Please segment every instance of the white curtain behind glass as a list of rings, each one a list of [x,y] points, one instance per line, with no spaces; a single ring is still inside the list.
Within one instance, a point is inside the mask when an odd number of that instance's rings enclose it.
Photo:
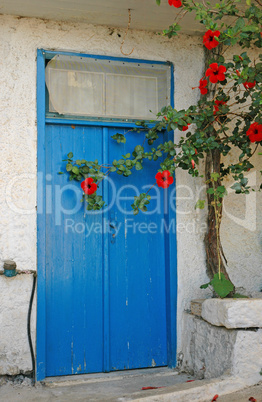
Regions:
[[[106,74],[106,116],[116,116],[114,117],[123,116],[131,118],[137,117],[142,118],[153,119],[154,117],[150,110],[156,114],[158,110],[157,89],[157,77],[145,77],[111,74]]]
[[[103,60],[74,56],[56,55],[48,64],[46,68],[46,83],[49,94],[49,112],[56,112],[63,115],[70,115],[133,119],[154,119],[154,115],[164,106],[168,105],[169,101],[170,85],[170,70],[169,66],[132,63],[108,60]]]
[[[104,93],[104,75],[101,73],[70,71],[55,69],[49,69],[49,88],[52,88],[49,92],[50,102],[50,111],[56,112],[60,114],[90,115],[99,116],[104,114],[104,101],[103,97]]]

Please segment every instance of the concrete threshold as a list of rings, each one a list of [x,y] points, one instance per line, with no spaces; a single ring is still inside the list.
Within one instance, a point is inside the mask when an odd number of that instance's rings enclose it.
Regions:
[[[160,368],[152,368],[129,370],[122,371],[118,371],[107,373],[83,374],[54,377],[48,377],[43,381],[41,383],[48,387],[71,386],[83,384],[110,382],[128,380],[136,382],[136,378],[142,379],[146,381],[153,382],[160,377],[161,384],[164,383],[170,384],[170,380],[176,382],[174,383],[186,381],[193,378],[184,373],[182,374],[174,369],[170,369],[166,367],[162,367]],[[175,379],[174,380],[174,376],[180,376]]]
[[[250,385],[241,378],[228,376],[221,377],[217,379],[203,380],[196,380],[192,381],[193,377],[167,368],[156,368],[152,369],[132,370],[120,372],[85,375],[58,377],[49,378],[45,380],[45,385],[49,388],[57,388],[62,387],[67,389],[74,385],[78,385],[75,395],[85,388],[87,392],[86,397],[88,401],[97,401],[120,402],[128,401],[145,402],[156,402],[160,401],[169,402],[191,402],[195,401],[200,402],[210,402],[215,395],[224,396],[242,390]],[[158,389],[141,390],[142,386],[147,387],[153,386],[162,387]],[[68,399],[60,399],[63,401]]]

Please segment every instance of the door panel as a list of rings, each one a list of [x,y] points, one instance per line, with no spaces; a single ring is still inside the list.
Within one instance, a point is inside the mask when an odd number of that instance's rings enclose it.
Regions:
[[[82,226],[86,222],[90,225],[101,224],[102,220],[101,214],[88,214],[84,219],[84,206],[80,201],[82,194],[79,183],[69,183],[67,175],[58,175],[59,171],[64,170],[65,163],[61,162],[70,150],[80,158],[93,159],[94,155],[102,161],[102,129],[98,128],[77,126],[73,128],[69,126],[46,125],[46,174],[52,176],[52,208],[47,196],[47,208],[51,211],[47,214],[46,223],[47,227],[46,254],[46,275],[47,347],[47,376],[94,372],[103,372],[103,326],[102,319],[103,315],[102,294],[102,239],[101,234],[93,232],[88,235],[87,227]],[[73,210],[76,206],[76,212],[69,214],[60,212],[60,203],[63,208]]]
[[[127,144],[118,144],[110,138],[112,134],[124,132],[117,128],[104,129],[102,127],[49,124],[46,128],[46,186],[47,202],[46,225],[46,315],[47,323],[46,342],[47,376],[97,372],[167,365],[165,248],[163,198],[164,191],[155,186],[150,193],[153,197],[159,193],[158,201],[153,199],[148,207],[149,213],[140,213],[134,217],[131,207],[135,191],[146,192],[151,185],[155,183],[156,165],[148,161],[144,161],[144,168],[141,172],[134,170],[130,178],[112,174],[113,185],[104,184],[100,186],[99,192],[108,185],[108,199],[106,203],[112,206],[103,213],[87,212],[80,200],[82,196],[80,183],[69,182],[67,175],[57,175],[59,171],[64,170],[65,164],[62,160],[71,150],[78,159],[93,160],[97,158],[100,164],[106,160],[120,159],[122,155],[132,151],[138,143],[138,133],[127,133]],[[105,238],[99,229],[103,227],[105,220],[117,229],[106,234],[109,247],[104,250]],[[108,261],[108,277],[105,273],[106,261]],[[109,356],[109,364],[105,365],[105,356]],[[140,135],[142,145],[145,137]],[[105,143],[110,145],[105,151]],[[109,300],[103,299],[106,293]]]
[[[132,175],[128,178],[114,174],[114,183],[116,187],[117,201],[110,211],[110,220],[115,221],[118,232],[115,238],[110,237],[110,356],[111,370],[117,370],[167,365],[166,324],[165,271],[164,236],[161,232],[164,217],[163,212],[163,192],[156,187],[149,193],[154,196],[158,193],[161,204],[152,199],[148,207],[148,213],[139,212],[138,216],[134,216],[131,206],[135,195],[148,190],[155,182],[155,169],[157,165],[149,161],[144,161],[144,170],[137,171],[133,168]],[[132,151],[139,142],[139,133],[126,133],[127,140],[125,144],[118,144],[109,138],[109,160],[119,159],[121,155]],[[110,129],[109,137],[115,133],[116,129]],[[142,146],[144,140],[144,135],[140,134]],[[150,149],[146,142],[144,146],[146,150]],[[125,133],[118,128],[117,132]],[[109,196],[110,200],[112,196],[112,190]]]

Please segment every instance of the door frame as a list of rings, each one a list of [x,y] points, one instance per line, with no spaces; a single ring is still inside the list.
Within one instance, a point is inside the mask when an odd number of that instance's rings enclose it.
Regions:
[[[62,54],[71,56],[92,57],[99,59],[114,60],[126,62],[133,62],[147,64],[164,64],[171,66],[170,104],[174,107],[174,72],[173,63],[167,62],[104,56],[85,54],[80,53],[47,51],[43,49],[37,49],[37,271],[38,275],[37,288],[37,314],[36,337],[36,380],[41,382],[46,376],[46,284],[45,267],[46,257],[45,253],[46,233],[46,225],[45,204],[46,198],[44,182],[45,162],[45,129],[46,123],[60,123],[72,125],[86,125],[110,127],[129,127],[133,124],[122,122],[91,121],[68,119],[46,118],[46,97],[45,74],[45,63],[47,59],[58,54]],[[167,357],[168,367],[173,368],[176,366],[177,300],[177,247],[176,232],[169,236],[165,230],[166,270],[166,303],[167,325]],[[173,211],[172,217],[176,226],[176,215]],[[166,215],[169,222],[169,211]]]

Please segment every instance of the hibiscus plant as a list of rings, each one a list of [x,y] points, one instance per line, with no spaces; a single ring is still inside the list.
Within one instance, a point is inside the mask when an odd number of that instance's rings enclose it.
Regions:
[[[226,269],[226,262],[220,240],[220,226],[222,215],[222,201],[226,194],[224,180],[230,176],[235,180],[233,188],[237,194],[247,194],[251,190],[246,173],[253,168],[252,157],[262,143],[262,115],[261,111],[262,99],[262,54],[256,56],[254,61],[248,54],[248,48],[257,49],[262,47],[262,0],[247,0],[245,4],[239,0],[220,0],[215,4],[202,0],[198,2],[191,0],[168,0],[169,5],[179,9],[175,17],[175,22],[162,34],[170,38],[175,37],[180,29],[179,22],[187,13],[193,12],[197,21],[204,26],[203,44],[206,64],[204,74],[194,89],[200,91],[199,101],[185,110],[177,110],[170,106],[164,107],[150,124],[144,121],[138,121],[136,131],[143,133],[150,146],[157,140],[161,131],[166,130],[170,136],[170,140],[151,148],[150,152],[145,152],[143,145],[138,144],[132,152],[106,166],[100,165],[98,161],[74,160],[71,151],[68,155],[66,167],[70,180],[82,181],[82,187],[88,210],[96,210],[102,208],[104,204],[102,197],[97,195],[96,191],[99,184],[108,174],[115,172],[126,177],[131,175],[133,169],[142,170],[145,158],[157,163],[159,158],[165,156],[156,170],[156,185],[165,189],[173,184],[173,176],[177,167],[186,170],[193,177],[201,176],[198,167],[201,160],[205,160],[205,170],[204,175],[206,184],[208,215],[205,242],[207,261],[207,269],[211,282],[203,286],[212,285],[214,290],[221,298],[233,293],[234,288]],[[146,210],[150,200],[148,192],[135,197],[132,207],[135,214]],[[227,163],[227,156],[232,149],[237,156],[236,161]],[[112,138],[119,143],[126,141],[125,135],[117,133]],[[206,200],[199,200],[196,207],[204,208]],[[160,6],[161,0],[155,0]]]

